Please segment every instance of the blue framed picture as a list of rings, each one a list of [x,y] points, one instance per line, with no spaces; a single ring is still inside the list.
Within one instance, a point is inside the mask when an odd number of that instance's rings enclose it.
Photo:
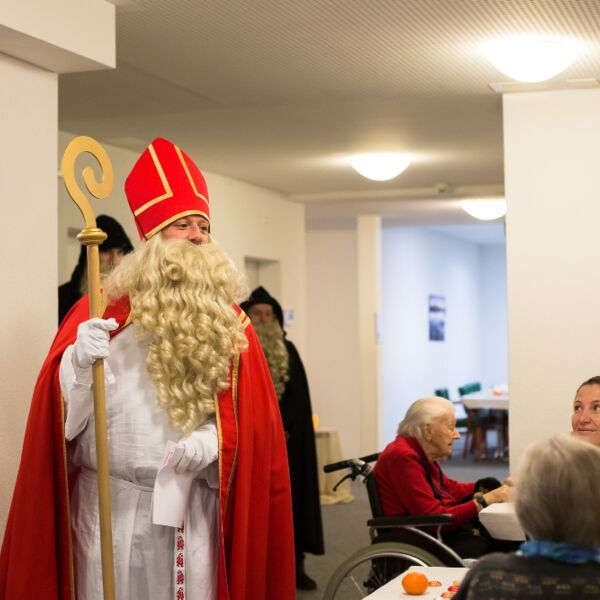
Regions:
[[[445,339],[446,302],[445,296],[431,294],[428,298],[429,312],[429,341],[444,341]]]

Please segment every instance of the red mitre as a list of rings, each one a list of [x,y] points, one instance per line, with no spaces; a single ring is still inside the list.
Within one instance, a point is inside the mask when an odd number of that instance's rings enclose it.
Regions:
[[[165,227],[176,220],[189,215],[199,215],[210,221],[208,190],[203,175],[189,156],[173,143],[163,138],[156,138],[145,150],[135,164],[125,182],[125,192],[141,238],[148,239]]]

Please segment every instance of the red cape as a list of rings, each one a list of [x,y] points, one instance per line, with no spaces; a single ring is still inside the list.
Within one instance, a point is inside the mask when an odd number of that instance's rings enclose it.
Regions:
[[[246,316],[239,312],[250,345],[233,364],[231,387],[218,397],[217,416],[220,449],[219,456],[221,532],[219,553],[218,600],[286,600],[295,598],[295,575],[290,487],[284,436],[279,411],[268,368],[255,333]],[[63,408],[58,377],[59,362],[66,347],[74,342],[78,324],[89,317],[88,298],[84,297],[68,314],[57,333],[36,383],[25,433],[22,455],[0,557],[0,600],[30,598],[70,600],[75,598],[74,573],[71,545],[70,510]],[[103,317],[115,316],[122,330],[129,314],[129,302],[122,302],[108,308]]]

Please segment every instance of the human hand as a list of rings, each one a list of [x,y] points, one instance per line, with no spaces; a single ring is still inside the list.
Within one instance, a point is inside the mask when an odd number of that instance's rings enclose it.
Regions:
[[[78,325],[77,336],[73,349],[73,363],[76,368],[83,369],[88,369],[96,360],[106,358],[109,354],[109,345],[110,339],[109,332],[116,329],[118,325],[117,321],[113,318],[107,320],[99,318],[93,318]]]
[[[509,487],[514,487],[514,479],[513,481],[512,477],[508,476],[503,482],[503,484]]]
[[[502,485],[502,486],[494,490],[487,493],[483,496],[487,504],[499,503],[504,502],[510,502],[512,494],[512,490],[510,486],[506,485]]]
[[[187,472],[198,473],[204,469],[218,457],[218,441],[215,423],[210,421],[201,426],[200,428],[180,440],[177,446],[182,450],[180,457],[174,464],[175,472],[180,474]]]

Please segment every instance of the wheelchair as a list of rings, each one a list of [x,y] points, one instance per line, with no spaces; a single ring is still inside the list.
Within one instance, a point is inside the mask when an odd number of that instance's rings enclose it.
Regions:
[[[384,516],[381,505],[371,463],[379,457],[379,453],[359,458],[350,459],[324,466],[324,471],[328,473],[344,469],[350,470],[336,485],[336,489],[346,478],[354,481],[359,477],[366,486],[372,517],[367,523],[371,540],[371,544],[356,551],[335,570],[328,583],[322,600],[350,600],[354,598],[364,598],[413,565],[428,566],[465,567],[463,559],[455,552],[441,541],[441,527],[452,522],[452,516],[445,514],[425,516]],[[435,536],[418,528],[420,527],[437,528]]]

